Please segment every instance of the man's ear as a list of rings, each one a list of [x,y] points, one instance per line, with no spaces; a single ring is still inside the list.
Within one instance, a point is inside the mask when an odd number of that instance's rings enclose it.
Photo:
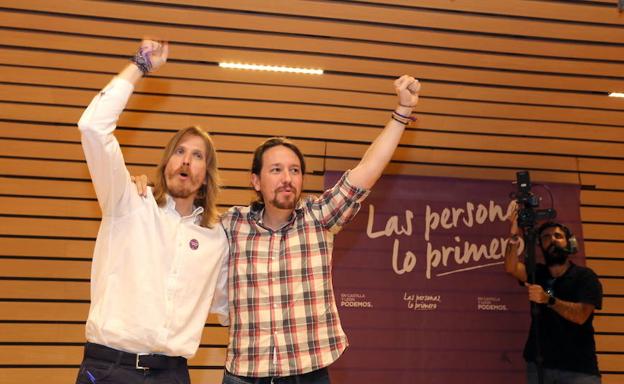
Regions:
[[[260,192],[260,177],[257,175],[253,173],[251,175],[251,182],[253,187],[255,191]]]

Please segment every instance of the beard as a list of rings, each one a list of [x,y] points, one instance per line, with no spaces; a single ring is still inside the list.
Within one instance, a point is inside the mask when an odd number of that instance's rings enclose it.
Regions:
[[[175,171],[168,175],[166,181],[167,191],[170,196],[174,198],[186,198],[190,197],[195,194],[200,190],[201,186],[195,188],[193,187],[197,184],[196,179],[191,173],[188,167],[180,167]],[[186,174],[189,179],[185,182],[179,181],[181,180],[176,180],[176,176],[182,173]]]
[[[195,191],[191,190],[191,188],[187,186],[177,185],[175,185],[167,188],[170,196],[174,198],[187,198],[191,196]]]
[[[542,249],[544,257],[545,262],[547,266],[563,265],[567,261],[569,254],[567,250],[556,245],[552,244],[546,250]]]
[[[277,208],[282,209],[287,209],[291,210],[295,209],[297,203],[299,199],[299,195],[296,189],[293,185],[285,186],[292,190],[294,194],[294,198],[290,199],[291,198],[279,199],[279,193],[285,187],[281,187],[275,190],[274,194],[274,198],[271,200],[271,204]]]

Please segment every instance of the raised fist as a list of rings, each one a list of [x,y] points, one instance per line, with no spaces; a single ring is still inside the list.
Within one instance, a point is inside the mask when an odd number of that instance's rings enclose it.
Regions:
[[[150,39],[144,39],[141,43],[139,50],[133,60],[141,70],[145,73],[154,71],[161,67],[166,62],[168,55],[168,43],[165,41]]]
[[[394,82],[396,92],[399,98],[399,104],[403,106],[410,107],[415,106],[418,102],[418,97],[420,89],[420,84],[418,80],[408,75],[403,75]]]

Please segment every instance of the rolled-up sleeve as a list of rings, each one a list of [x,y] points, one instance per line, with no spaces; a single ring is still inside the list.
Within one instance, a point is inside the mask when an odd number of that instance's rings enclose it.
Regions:
[[[370,190],[357,187],[351,184],[348,179],[349,171],[347,171],[336,184],[325,192],[312,202],[312,210],[317,215],[317,219],[325,229],[334,234],[338,233],[342,227],[353,219],[361,207],[361,203],[369,194]]]

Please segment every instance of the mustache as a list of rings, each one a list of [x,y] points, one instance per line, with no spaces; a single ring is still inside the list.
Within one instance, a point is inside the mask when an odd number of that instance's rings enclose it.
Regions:
[[[297,189],[291,184],[293,183],[286,183],[288,184],[284,184],[275,189],[275,192],[279,192],[284,191],[288,189],[294,192],[297,192]]]
[[[175,174],[186,174],[184,175],[189,176],[192,178],[191,172],[190,171],[190,167],[187,165],[182,165],[176,169]]]
[[[547,252],[552,254],[556,253],[560,253],[565,252],[565,249],[556,244],[552,244],[547,248]]]

